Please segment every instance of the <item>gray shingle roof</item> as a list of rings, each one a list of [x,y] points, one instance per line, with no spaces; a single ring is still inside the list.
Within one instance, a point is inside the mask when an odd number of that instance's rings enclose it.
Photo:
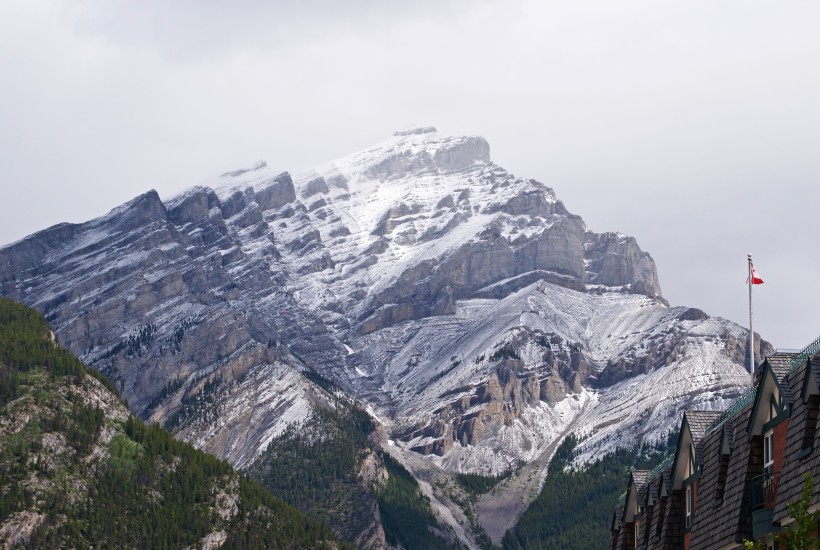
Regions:
[[[765,358],[776,377],[781,390],[781,394],[788,403],[792,401],[790,386],[788,379],[789,373],[791,369],[791,362],[797,354],[793,353],[778,352]]]
[[[692,436],[694,445],[697,445],[705,435],[707,428],[724,412],[722,411],[685,410],[685,414]]]
[[[649,470],[640,470],[632,469],[632,476],[636,487],[637,493],[637,500],[639,505],[643,503],[645,498],[648,478]]]

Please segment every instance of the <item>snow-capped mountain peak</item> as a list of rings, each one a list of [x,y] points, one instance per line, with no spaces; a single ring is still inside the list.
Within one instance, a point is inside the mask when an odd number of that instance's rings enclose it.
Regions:
[[[739,327],[691,308],[670,308],[662,297],[653,259],[629,235],[589,232],[581,218],[569,212],[550,187],[534,180],[517,177],[492,162],[488,142],[480,136],[443,136],[430,126],[401,130],[378,145],[293,174],[261,163],[224,173],[163,202],[153,190],[86,224],[57,226],[0,249],[0,293],[35,306],[48,316],[63,344],[115,380],[138,414],[168,424],[182,436],[238,465],[250,464],[275,434],[316,408],[333,406],[326,387],[318,387],[313,371],[369,406],[387,425],[397,443],[452,470],[496,472],[536,458],[567,430],[582,429],[589,452],[617,444],[618,433],[656,433],[655,420],[688,402],[717,407],[739,391],[746,338]],[[669,375],[677,381],[663,394],[646,389]]]

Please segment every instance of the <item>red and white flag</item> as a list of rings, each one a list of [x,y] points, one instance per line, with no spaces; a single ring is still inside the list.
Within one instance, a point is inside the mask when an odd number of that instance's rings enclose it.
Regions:
[[[751,270],[751,284],[763,284],[764,282],[758,275],[753,263],[750,262]],[[747,278],[747,283],[748,285],[749,281]]]

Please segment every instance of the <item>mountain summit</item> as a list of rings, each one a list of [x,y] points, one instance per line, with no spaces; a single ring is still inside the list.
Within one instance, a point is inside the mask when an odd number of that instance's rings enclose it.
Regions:
[[[686,406],[721,407],[738,395],[748,380],[742,364],[747,340],[742,327],[688,307],[670,307],[663,298],[653,259],[631,237],[617,233],[593,233],[543,183],[514,176],[491,161],[489,143],[480,136],[443,136],[430,127],[403,131],[370,148],[300,173],[278,172],[261,162],[248,169],[230,171],[163,203],[153,190],[88,223],[57,225],[0,249],[0,293],[40,309],[68,348],[112,379],[140,417],[163,423],[182,438],[242,468],[253,463],[274,437],[318,408],[333,408],[333,400],[316,386],[315,372],[369,406],[396,445],[451,471],[498,473],[544,457],[553,442],[572,429],[586,436],[578,448],[580,459],[641,437],[664,438],[662,419]]]

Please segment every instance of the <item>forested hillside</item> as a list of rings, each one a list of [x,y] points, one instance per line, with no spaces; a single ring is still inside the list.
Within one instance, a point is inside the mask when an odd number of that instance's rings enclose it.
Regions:
[[[548,475],[541,493],[520,518],[515,528],[507,533],[503,540],[503,549],[508,550],[558,550],[570,548],[577,550],[595,550],[606,547],[610,536],[610,525],[613,509],[624,487],[631,468],[649,469],[660,463],[676,442],[671,436],[665,445],[633,450],[620,449],[604,456],[581,470],[567,468],[573,457],[573,452],[578,442],[574,436],[569,436],[557,450],[550,464]]]
[[[417,482],[401,464],[379,449],[372,441],[375,426],[368,413],[345,397],[336,401],[334,410],[318,410],[306,422],[292,427],[271,442],[267,450],[249,470],[250,475],[273,493],[282,496],[287,502],[320,519],[338,531],[345,540],[359,547],[375,548],[383,547],[385,543],[410,550],[457,548],[456,544],[448,541],[452,536],[440,530],[428,499],[422,495]],[[330,382],[316,375],[309,376],[330,392],[339,392]]]
[[[58,346],[44,318],[38,312],[0,297],[0,545],[22,545],[39,548],[69,547],[76,548],[180,548],[184,547],[279,548],[337,548],[343,545],[332,530],[274,497],[223,462],[173,438],[167,431],[135,420],[110,384]]]

